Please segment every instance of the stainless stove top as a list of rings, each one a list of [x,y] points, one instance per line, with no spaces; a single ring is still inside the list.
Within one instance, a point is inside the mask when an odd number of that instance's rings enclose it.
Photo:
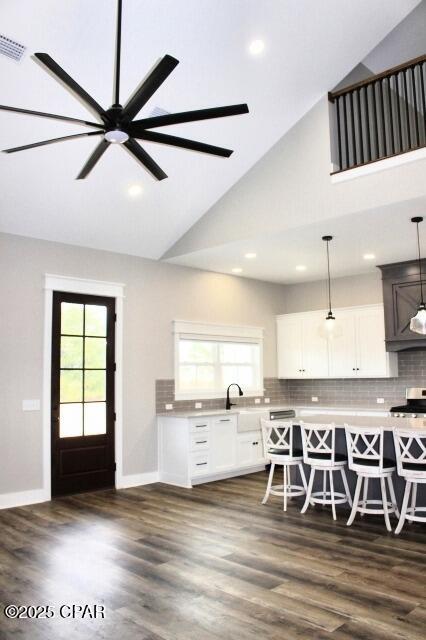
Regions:
[[[393,407],[390,410],[392,417],[426,418],[426,388],[406,388],[406,394],[407,404]]]

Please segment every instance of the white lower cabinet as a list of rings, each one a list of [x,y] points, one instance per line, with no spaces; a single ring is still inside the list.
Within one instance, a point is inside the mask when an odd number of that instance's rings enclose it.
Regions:
[[[237,460],[238,466],[242,467],[247,466],[264,463],[263,443],[262,442],[261,432],[252,431],[245,433],[239,433],[237,439]]]
[[[160,481],[190,488],[194,484],[260,470],[265,464],[261,435],[261,431],[238,432],[238,416],[226,414],[199,419],[168,416],[158,418],[159,434],[159,461]]]

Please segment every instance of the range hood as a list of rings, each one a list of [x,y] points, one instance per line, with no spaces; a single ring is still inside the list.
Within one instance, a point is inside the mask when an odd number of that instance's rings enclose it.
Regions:
[[[419,266],[418,260],[403,262],[378,266],[382,273],[383,294],[385,325],[386,351],[397,351],[413,349],[426,349],[426,337],[410,331],[410,320],[416,314],[420,299],[420,289]],[[426,273],[426,259],[421,261],[423,273]]]

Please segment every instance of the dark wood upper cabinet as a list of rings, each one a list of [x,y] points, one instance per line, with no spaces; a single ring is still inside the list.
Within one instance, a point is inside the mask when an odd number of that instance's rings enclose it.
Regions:
[[[396,351],[419,348],[426,348],[426,337],[415,333],[410,330],[410,320],[416,314],[420,299],[420,288],[419,267],[417,259],[416,260],[378,266],[382,273],[386,345],[387,351]],[[422,260],[422,273],[426,275],[426,260]],[[423,277],[423,286],[426,294],[426,282]]]

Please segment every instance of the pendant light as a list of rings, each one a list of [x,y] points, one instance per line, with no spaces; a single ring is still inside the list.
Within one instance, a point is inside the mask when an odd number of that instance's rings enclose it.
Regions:
[[[421,300],[417,312],[415,316],[411,318],[410,325],[410,330],[414,332],[422,335],[426,335],[426,306],[424,302],[423,291],[422,273],[421,260],[420,245],[419,234],[419,223],[423,221],[423,217],[412,217],[411,222],[415,223],[417,228],[417,238],[418,256],[419,270],[420,284]]]
[[[331,286],[330,269],[329,246],[330,241],[334,238],[330,235],[322,236],[322,240],[326,242],[327,254],[327,260],[328,282],[328,302],[329,310],[327,315],[325,319],[325,327],[328,333],[332,332],[335,327],[335,318],[332,311],[331,304]]]

